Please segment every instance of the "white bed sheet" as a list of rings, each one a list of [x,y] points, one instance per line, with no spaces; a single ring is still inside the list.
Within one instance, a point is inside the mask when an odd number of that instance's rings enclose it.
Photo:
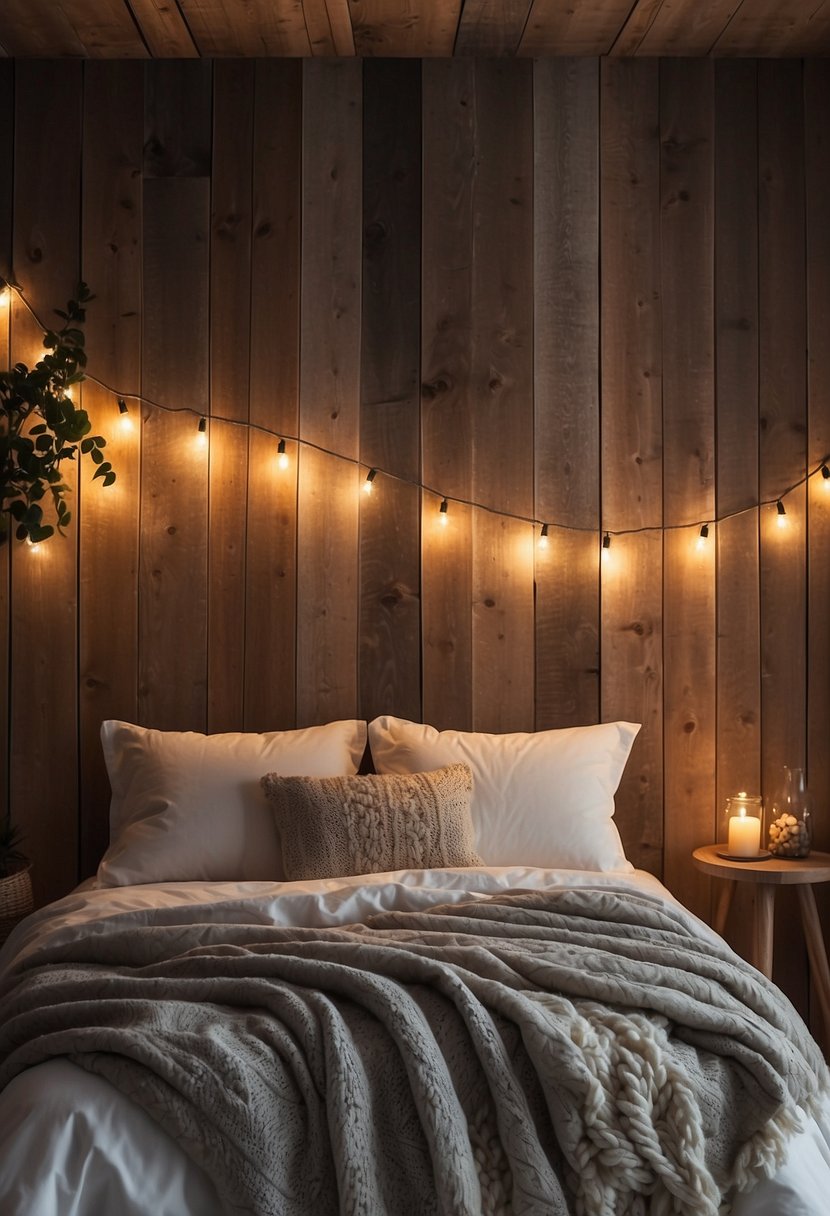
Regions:
[[[20,1074],[0,1095],[0,1216],[220,1216],[224,1211],[209,1180],[141,1109],[120,1094],[110,1083],[64,1060],[54,1060]],[[204,920],[209,905],[223,904],[223,915],[239,923],[324,926],[350,924],[385,909],[413,910],[510,889],[542,888],[562,884],[622,888],[679,906],[666,888],[647,872],[604,874],[516,867],[465,870],[406,871],[368,877],[291,883],[171,883],[98,890],[88,885],[36,913],[14,931],[0,953],[0,974],[18,958],[36,952],[41,943],[55,944],[78,935],[105,931],[106,922],[120,913],[166,908],[175,922]],[[812,1119],[792,1142],[787,1162],[774,1178],[737,1199],[731,1216],[826,1216],[830,1210],[830,1106],[819,1122]],[[704,932],[714,937],[712,930],[685,912]]]

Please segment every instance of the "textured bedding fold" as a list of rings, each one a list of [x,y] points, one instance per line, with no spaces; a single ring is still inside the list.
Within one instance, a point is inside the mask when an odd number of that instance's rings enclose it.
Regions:
[[[822,1056],[783,994],[724,946],[697,934],[689,916],[652,899],[609,889],[575,888],[499,895],[416,912],[384,912],[347,928],[310,929],[234,923],[177,923],[172,912],[115,915],[72,943],[44,945],[30,953],[6,979],[0,1011],[0,1084],[35,1063],[60,1055],[106,1077],[150,1113],[213,1179],[229,1211],[290,1214],[475,1213],[712,1214],[730,1193],[774,1172],[801,1117],[828,1089]]]

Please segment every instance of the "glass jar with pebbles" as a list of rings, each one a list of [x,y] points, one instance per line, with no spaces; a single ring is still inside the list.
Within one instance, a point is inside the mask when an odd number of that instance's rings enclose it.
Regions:
[[[790,768],[784,767],[781,786],[775,793],[771,806],[769,818],[769,850],[776,857],[795,858],[807,856],[811,849],[813,830],[812,803],[807,787],[805,771],[801,768]]]

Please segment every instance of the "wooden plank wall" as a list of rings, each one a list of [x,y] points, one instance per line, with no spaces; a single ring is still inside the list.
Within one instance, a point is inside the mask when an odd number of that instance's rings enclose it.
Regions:
[[[385,712],[471,730],[536,730],[624,717],[644,723],[618,796],[618,819],[629,855],[705,915],[711,888],[688,864],[689,849],[715,838],[720,805],[740,786],[769,790],[782,764],[806,764],[819,806],[830,803],[830,645],[826,621],[830,503],[820,476],[786,495],[788,529],[777,529],[773,501],[830,453],[830,248],[825,224],[829,79],[822,63],[689,60],[459,60],[0,62],[0,151],[16,172],[0,184],[0,259],[44,318],[84,274],[98,297],[89,310],[90,372],[83,400],[110,439],[119,482],[107,492],[80,467],[75,527],[36,553],[15,544],[0,550],[0,793],[25,831],[41,901],[92,871],[106,840],[106,780],[97,739],[100,720],[111,715],[176,730],[266,729]],[[2,359],[33,357],[37,333],[18,304],[0,322]],[[133,430],[120,428],[115,393],[127,396]],[[725,516],[700,550],[699,526]],[[60,119],[61,139],[49,140],[44,114]],[[369,468],[380,469],[370,496],[360,492]],[[288,468],[277,468],[278,439],[285,438]],[[599,558],[604,530],[613,535],[607,563]],[[549,547],[537,548],[540,522],[549,523]],[[450,498],[447,527],[438,522],[441,496]],[[803,997],[803,970],[787,981]],[[818,839],[830,845],[830,812]]]

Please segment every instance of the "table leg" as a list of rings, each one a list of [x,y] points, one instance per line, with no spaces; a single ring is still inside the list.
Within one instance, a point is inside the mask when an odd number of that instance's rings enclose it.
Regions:
[[[811,974],[815,987],[826,1032],[830,1034],[830,971],[814,893],[811,885],[801,885],[798,889],[801,913],[811,970]]]
[[[754,965],[768,978],[772,978],[773,956],[773,938],[775,885],[760,883],[755,887],[755,920]]]
[[[723,936],[732,901],[737,884],[737,880],[728,880],[719,884],[718,896],[715,910],[713,927],[718,934]]]

